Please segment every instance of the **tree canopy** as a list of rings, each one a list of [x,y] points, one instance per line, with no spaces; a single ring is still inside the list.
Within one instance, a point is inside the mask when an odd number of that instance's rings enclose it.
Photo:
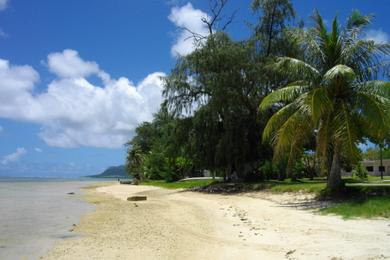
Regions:
[[[197,47],[192,53],[178,58],[176,65],[165,79],[163,94],[165,100],[152,122],[140,124],[135,135],[128,143],[128,169],[141,178],[176,180],[185,176],[201,175],[203,171],[207,170],[226,179],[252,180],[258,178],[282,178],[306,174],[311,178],[316,174],[327,176],[329,188],[335,190],[341,187],[341,169],[346,165],[354,165],[360,158],[358,144],[365,141],[382,142],[388,137],[390,122],[390,82],[383,81],[388,75],[388,58],[390,54],[390,45],[367,40],[362,37],[365,28],[370,24],[372,17],[354,10],[344,25],[335,16],[329,29],[320,14],[316,10],[312,17],[315,26],[305,27],[295,20],[295,12],[290,0],[254,0],[251,7],[259,17],[257,24],[252,25],[253,33],[248,39],[237,41],[232,39],[225,30],[214,31],[212,25],[209,36],[200,38],[194,35]],[[227,2],[223,1],[213,13],[213,17],[217,20]]]

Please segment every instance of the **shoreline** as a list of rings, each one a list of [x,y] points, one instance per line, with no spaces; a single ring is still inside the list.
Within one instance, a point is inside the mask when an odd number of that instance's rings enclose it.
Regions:
[[[45,254],[59,241],[69,238],[78,237],[78,234],[71,231],[73,224],[77,224],[83,215],[94,210],[93,206],[82,199],[82,192],[81,188],[94,183],[90,182],[70,181],[30,179],[9,179],[6,181],[0,181],[0,207],[2,211],[0,217],[0,259],[36,259]]]
[[[60,241],[42,259],[110,259],[128,257],[132,259],[292,259],[338,258],[347,259],[362,259],[390,257],[390,249],[387,245],[390,238],[390,226],[387,220],[343,220],[339,217],[314,214],[311,210],[296,209],[287,204],[280,204],[271,200],[280,198],[261,198],[265,194],[227,195],[205,194],[176,190],[168,190],[150,186],[138,186],[101,183],[85,187],[83,199],[96,206],[95,210],[83,216],[74,231],[81,234],[81,238]],[[148,201],[134,202],[125,201],[132,194],[142,194],[148,197]]]

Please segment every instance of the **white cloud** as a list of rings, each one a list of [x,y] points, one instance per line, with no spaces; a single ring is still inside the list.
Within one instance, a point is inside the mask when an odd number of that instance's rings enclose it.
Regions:
[[[43,152],[41,148],[35,147],[37,148],[34,148],[35,151],[39,153]]]
[[[35,95],[33,87],[39,78],[35,70],[29,66],[11,66],[8,61],[0,60],[0,113],[0,117],[13,119],[40,124],[42,129],[39,135],[48,145],[60,147],[72,147],[85,146],[117,148],[124,144],[130,137],[137,125],[142,122],[151,120],[153,113],[157,112],[162,100],[161,92],[163,85],[164,73],[158,72],[150,74],[138,84],[134,84],[128,78],[110,79],[109,75],[100,69],[96,63],[82,60],[76,51],[66,50],[64,52],[48,54],[48,69],[57,74],[58,78],[52,81],[44,92]],[[95,75],[102,79],[102,86],[94,85],[85,77]]]
[[[34,85],[39,79],[38,73],[30,66],[11,66],[8,61],[0,59],[0,116],[7,118],[19,118],[28,117],[30,113],[26,107],[33,107],[31,92],[33,89]]]
[[[207,26],[200,20],[203,18],[208,18],[208,15],[204,12],[198,9],[194,9],[191,3],[187,3],[187,4],[181,7],[173,7],[169,16],[168,15],[168,19],[172,22],[179,28],[177,38],[175,43],[171,49],[171,54],[174,56],[183,56],[188,54],[192,52],[195,48],[194,40],[191,37],[191,32],[206,36],[208,32]],[[188,30],[183,29],[187,28]]]
[[[6,165],[10,164],[8,163],[13,163],[18,161],[21,157],[27,153],[27,150],[25,148],[21,147],[18,147],[15,152],[7,155],[3,157],[2,161],[1,159],[1,164]]]
[[[388,43],[390,39],[388,34],[381,29],[375,30],[376,29],[371,29],[367,31],[365,37],[366,40],[372,40],[377,43]]]
[[[65,78],[67,77],[71,78],[82,77],[87,77],[94,74],[98,74],[100,71],[99,67],[96,62],[85,61],[80,58],[78,52],[74,50],[67,49],[62,52],[52,53],[48,55],[48,64],[49,70],[57,75],[57,76]]]
[[[0,0],[0,11],[1,11],[7,8],[8,0]]]

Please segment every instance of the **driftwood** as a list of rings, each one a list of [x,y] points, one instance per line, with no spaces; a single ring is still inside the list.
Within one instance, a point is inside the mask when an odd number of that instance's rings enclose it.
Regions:
[[[139,195],[135,196],[132,196],[127,198],[128,201],[142,201],[147,200],[147,196]]]
[[[120,184],[132,184],[132,181],[131,180],[128,180],[124,181],[120,181]]]

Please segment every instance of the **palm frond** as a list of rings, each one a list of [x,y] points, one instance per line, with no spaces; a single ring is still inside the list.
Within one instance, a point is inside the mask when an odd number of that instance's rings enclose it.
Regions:
[[[390,100],[377,95],[364,92],[356,92],[356,106],[359,110],[359,113],[362,117],[366,125],[364,129],[365,134],[368,135],[377,137],[378,139],[382,138],[389,132],[390,122]]]
[[[320,42],[320,46],[324,49],[328,44],[329,39],[327,30],[324,22],[323,19],[318,11],[316,9],[311,17],[314,21],[315,22],[315,26],[314,28],[318,38],[317,40]]]
[[[311,80],[319,78],[320,74],[318,70],[314,67],[307,63],[301,60],[293,58],[287,57],[281,57],[273,64],[271,69],[278,71],[287,76],[289,76],[293,78],[306,79]]]
[[[332,82],[336,80],[342,80],[345,82],[351,81],[355,78],[355,74],[353,70],[353,69],[345,65],[340,64],[333,67],[326,72],[323,78],[325,81]]]
[[[334,134],[333,135],[334,142],[340,142],[343,144],[342,148],[344,156],[348,158],[353,161],[357,160],[359,157],[359,150],[357,146],[357,143],[359,139],[360,135],[359,129],[353,114],[350,110],[345,102],[340,103],[340,108],[337,112],[335,116],[331,121]]]
[[[283,155],[291,151],[292,148],[297,149],[305,144],[305,140],[309,140],[310,135],[312,127],[310,123],[310,116],[306,112],[306,110],[299,109],[291,116],[286,120],[277,132],[275,136],[275,150],[274,159],[277,160],[282,159]]]
[[[386,61],[385,57],[388,57],[390,54],[390,44],[384,43],[376,43],[372,41],[364,40],[357,40],[353,38],[349,38],[347,37],[344,41],[344,45],[343,49],[341,53],[340,62],[352,68],[360,79],[361,81],[366,80],[370,80],[377,77],[381,73],[385,75],[388,73],[389,70],[388,61],[386,66]]]
[[[309,87],[305,85],[289,85],[289,86],[276,90],[272,92],[263,99],[259,107],[259,111],[263,111],[269,108],[278,103],[283,102],[290,102],[306,91]]]
[[[372,81],[367,81],[356,86],[357,91],[359,91],[371,94],[380,96],[385,98],[390,99],[390,82],[384,81],[374,80]]]
[[[276,132],[281,126],[292,114],[296,112],[296,107],[295,103],[292,103],[285,106],[272,115],[270,119],[268,121],[263,131],[263,141],[271,141],[271,143],[275,143],[274,135]]]
[[[327,89],[325,88],[319,87],[311,91],[308,95],[308,101],[311,103],[307,104],[311,107],[311,113],[313,122],[315,123],[319,121],[325,114],[331,113],[333,109],[333,105],[328,95]]]
[[[366,26],[370,24],[373,17],[373,15],[362,15],[360,11],[355,9],[355,11],[354,9],[349,17],[348,16],[346,28],[348,30],[358,29]]]

